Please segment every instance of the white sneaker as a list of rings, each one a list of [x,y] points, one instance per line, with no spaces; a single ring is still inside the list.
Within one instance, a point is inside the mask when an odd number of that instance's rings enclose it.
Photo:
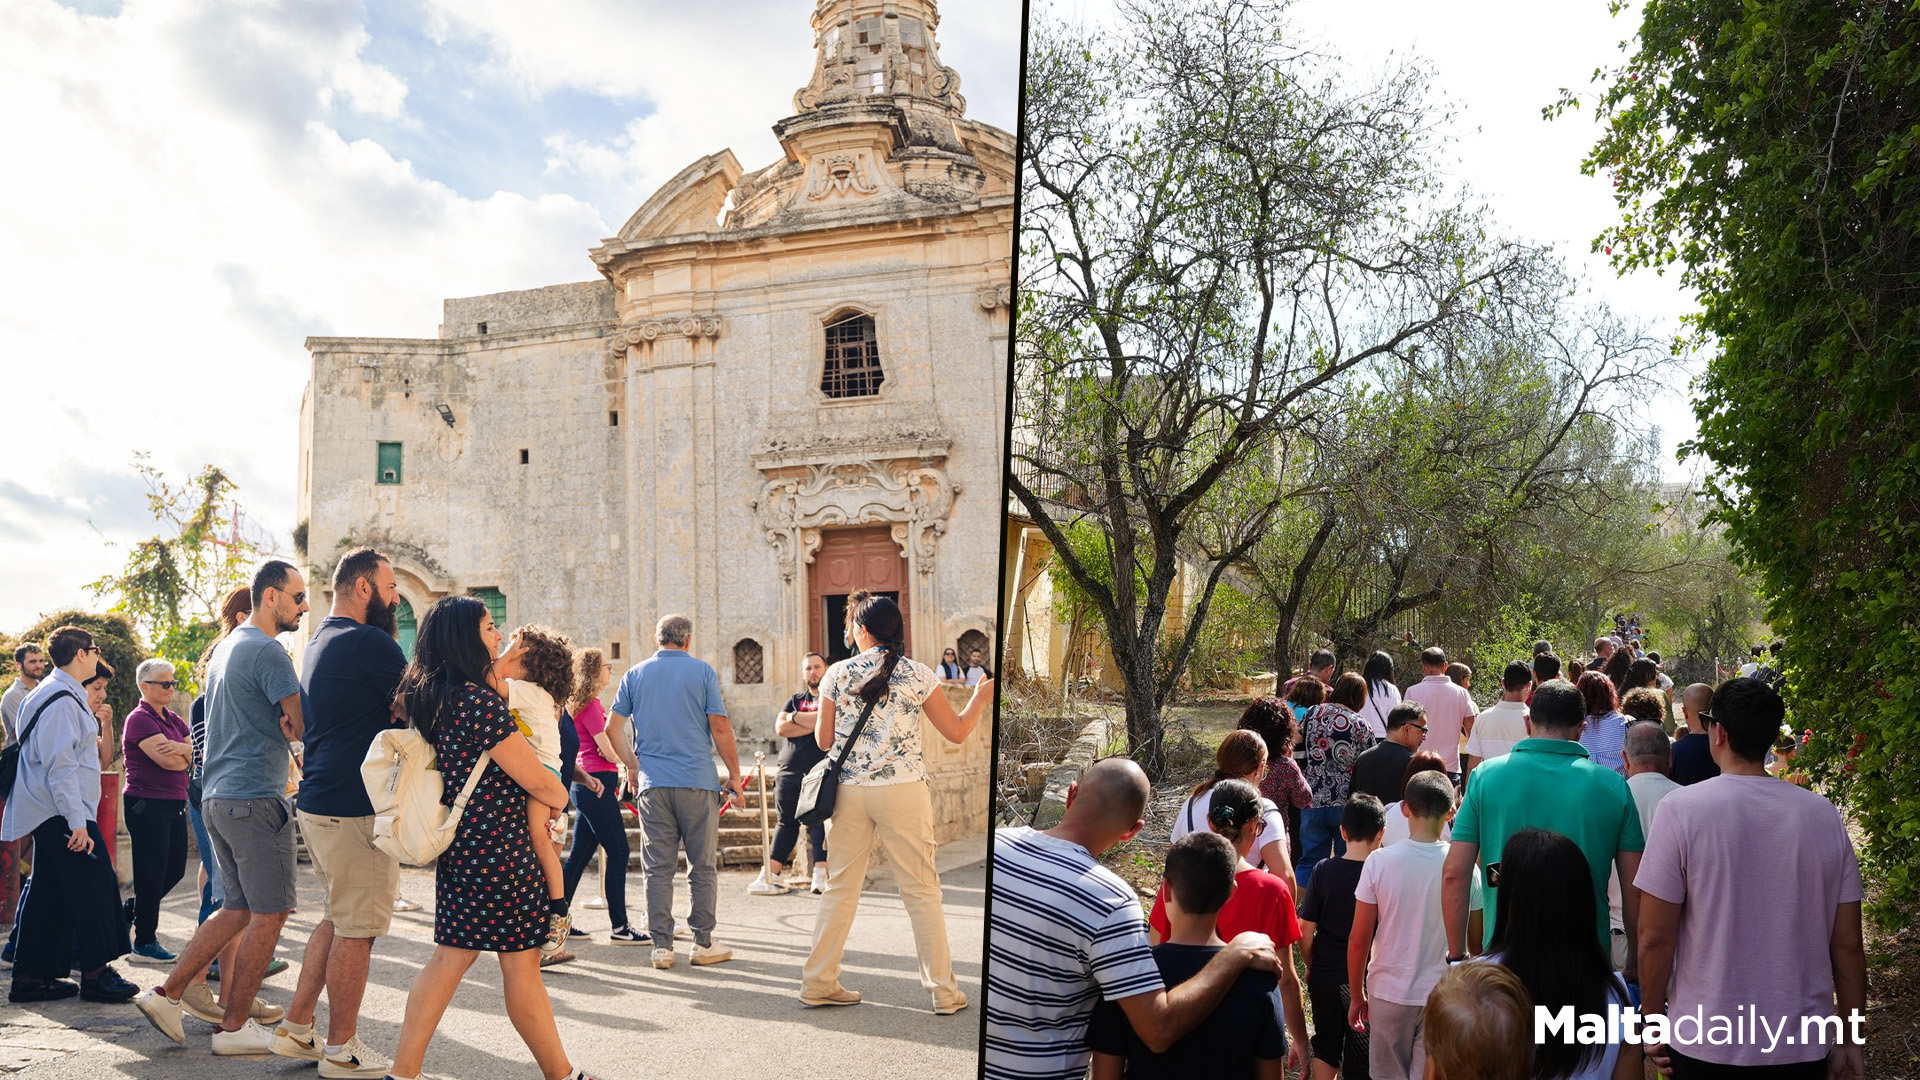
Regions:
[[[758,895],[778,895],[787,893],[789,890],[787,885],[777,877],[770,877],[769,873],[764,867],[756,878],[746,889],[746,893],[751,896]]]
[[[270,1052],[275,1055],[300,1060],[317,1062],[323,1059],[322,1046],[319,1035],[310,1024],[304,1033],[298,1033],[283,1024],[274,1029]]]
[[[184,1045],[184,1037],[181,1002],[168,1000],[159,988],[153,988],[142,993],[135,1001],[136,1006],[154,1027],[177,1044]]]
[[[814,894],[823,894],[827,887],[827,872],[825,866],[815,865],[812,870],[812,874],[810,891]]]
[[[240,1029],[230,1032],[216,1029],[211,1038],[211,1052],[217,1056],[267,1056],[271,1054],[275,1039],[274,1033],[250,1020]]]
[[[671,969],[674,965],[675,957],[672,948],[655,948],[652,952],[652,964],[657,969]]]
[[[355,1034],[342,1048],[338,1055],[324,1055],[320,1061],[319,1076],[329,1078],[384,1078],[392,1067],[393,1062],[373,1052]]]
[[[731,959],[733,955],[732,950],[715,942],[704,945],[695,944],[692,951],[691,962],[695,965],[707,965],[720,963]]]

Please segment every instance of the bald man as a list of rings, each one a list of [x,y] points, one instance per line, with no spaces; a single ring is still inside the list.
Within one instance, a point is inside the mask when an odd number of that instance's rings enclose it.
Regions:
[[[1163,1052],[1213,1011],[1244,969],[1275,970],[1277,953],[1266,934],[1241,933],[1198,974],[1171,989],[1166,988],[1150,950],[1146,920],[1134,889],[1098,862],[1097,855],[1138,835],[1151,788],[1143,771],[1130,759],[1115,757],[1095,762],[1069,790],[1062,823],[1047,832],[1024,827],[998,830],[994,842],[986,1015],[985,1074],[989,1080],[1081,1080],[1089,1066],[1088,1020],[1101,998],[1118,1002],[1134,1030],[1155,1053]]]
[[[1710,706],[1714,688],[1704,683],[1693,683],[1682,694],[1682,707],[1686,731],[1672,743],[1669,776],[1678,785],[1687,786],[1719,775],[1720,769],[1711,756],[1708,739],[1701,716]]]

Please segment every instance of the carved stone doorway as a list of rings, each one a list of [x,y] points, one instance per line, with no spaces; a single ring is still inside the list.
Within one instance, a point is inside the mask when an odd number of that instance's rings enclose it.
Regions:
[[[845,642],[844,610],[847,596],[859,589],[891,597],[900,607],[907,626],[906,641],[911,642],[908,566],[889,525],[869,527],[832,528],[822,529],[820,546],[808,570],[810,625],[810,649],[822,653],[830,663],[853,654]]]

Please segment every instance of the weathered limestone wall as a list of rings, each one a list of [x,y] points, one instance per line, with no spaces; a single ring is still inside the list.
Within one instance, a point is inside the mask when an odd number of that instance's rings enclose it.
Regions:
[[[586,324],[604,324],[616,320],[612,287],[602,279],[473,297],[444,300],[439,336],[444,339]]]
[[[929,722],[923,720],[922,742],[934,815],[936,844],[987,832],[991,809],[991,742],[993,717],[990,709],[969,737],[960,744],[949,743]],[[963,709],[973,692],[967,688],[949,685],[943,689],[956,711]]]

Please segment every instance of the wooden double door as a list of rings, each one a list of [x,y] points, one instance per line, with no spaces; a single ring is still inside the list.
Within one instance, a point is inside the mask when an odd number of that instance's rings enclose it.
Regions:
[[[860,589],[890,597],[901,607],[907,642],[911,641],[910,593],[907,562],[887,525],[823,529],[821,545],[808,569],[810,609],[810,648],[826,657],[829,663],[848,657],[856,650],[848,643],[845,610],[847,596]]]

